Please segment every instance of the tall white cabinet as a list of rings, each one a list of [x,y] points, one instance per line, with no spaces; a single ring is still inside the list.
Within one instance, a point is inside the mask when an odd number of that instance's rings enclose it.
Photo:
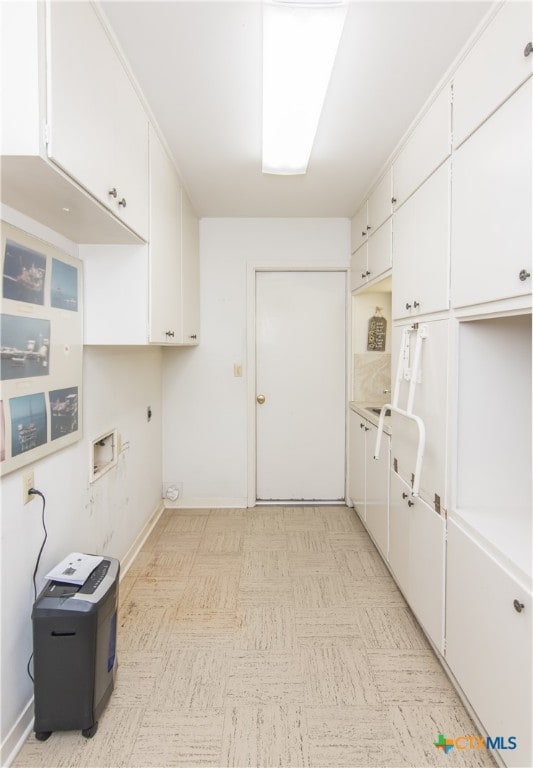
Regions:
[[[393,382],[404,328],[425,328],[413,412],[424,421],[426,437],[419,495],[412,495],[418,431],[411,421],[393,412],[391,421],[388,550],[381,552],[412,609],[476,719],[480,735],[516,737],[516,748],[499,750],[500,761],[511,768],[533,764],[531,660],[533,606],[531,453],[532,437],[531,315],[532,245],[532,3],[507,2],[494,7],[423,112],[381,178],[392,174],[392,213],[389,219],[392,241]],[[365,291],[364,258],[370,264],[368,223],[372,190],[354,218],[352,238],[352,292]],[[409,381],[404,378],[397,383],[400,407],[406,408]],[[353,442],[353,455],[362,455],[360,434]],[[405,354],[406,371],[412,372],[412,349]],[[362,519],[368,528],[368,509]]]

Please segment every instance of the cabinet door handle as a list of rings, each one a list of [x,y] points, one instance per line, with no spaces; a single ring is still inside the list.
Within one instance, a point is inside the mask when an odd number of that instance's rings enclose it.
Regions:
[[[366,275],[365,273],[361,273],[362,280],[363,279],[367,276]]]
[[[406,303],[405,306],[406,309],[408,310],[412,308],[412,305],[410,303]]]
[[[175,334],[173,330],[167,330],[165,333],[166,336],[170,337],[174,337]]]
[[[391,198],[391,203],[394,204],[397,202],[397,199],[394,197]]]
[[[533,52],[533,44],[532,42],[528,42],[524,50],[524,56],[527,57]]]
[[[197,334],[193,334],[188,337],[191,339],[197,339]]]
[[[363,429],[365,428],[365,424],[364,423],[360,423],[360,428]]]
[[[420,307],[420,303],[416,301],[414,301],[413,306],[415,309],[419,307]]]
[[[371,225],[367,225],[367,232],[372,228]]]
[[[127,204],[125,198],[122,198],[122,199],[118,201],[118,205],[120,206],[124,206],[122,207],[125,208]]]
[[[371,271],[367,270],[366,269],[365,276],[369,276],[371,273]]]
[[[365,426],[365,428],[364,426],[365,432],[370,430],[370,428]]]
[[[409,496],[408,495],[406,492],[402,492],[402,498],[405,499]]]
[[[531,275],[530,274],[526,269],[522,269],[519,274],[519,277],[520,281],[524,281],[528,279]]]
[[[409,499],[407,503],[409,507],[410,507],[414,506],[415,502],[414,502],[410,500]]]
[[[366,236],[367,232],[366,231],[362,231],[361,234],[362,236]]]
[[[109,195],[116,199],[118,195],[118,193],[116,187],[113,187],[108,193]]]
[[[517,599],[516,598],[513,602],[513,605],[516,611],[520,613],[524,608],[524,604],[522,603]]]

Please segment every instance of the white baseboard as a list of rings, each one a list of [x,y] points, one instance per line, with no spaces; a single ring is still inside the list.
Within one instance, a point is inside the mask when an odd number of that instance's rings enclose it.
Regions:
[[[163,501],[162,499],[150,517],[121,561],[121,571],[120,578],[122,579],[128,571],[146,540],[159,519],[165,508]]]
[[[189,508],[194,509],[203,508],[207,509],[228,508],[248,508],[247,497],[197,497],[195,498],[185,498],[179,499],[175,502],[165,501],[165,509]]]
[[[20,750],[33,727],[34,720],[33,695],[6,737],[0,748],[0,765],[4,768],[9,768]]]

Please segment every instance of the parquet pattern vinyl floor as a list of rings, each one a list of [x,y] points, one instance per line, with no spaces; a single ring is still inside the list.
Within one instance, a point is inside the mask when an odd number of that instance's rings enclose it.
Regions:
[[[56,732],[44,743],[30,736],[16,759],[13,768],[119,768],[230,768],[368,768],[411,768],[495,765],[487,751],[452,751],[445,755],[433,745],[439,733],[453,737],[477,732],[425,638],[353,509],[339,506],[314,507],[257,507],[253,509],[165,510],[121,584],[118,642],[119,665],[115,690],[92,739],[84,739],[79,732]]]

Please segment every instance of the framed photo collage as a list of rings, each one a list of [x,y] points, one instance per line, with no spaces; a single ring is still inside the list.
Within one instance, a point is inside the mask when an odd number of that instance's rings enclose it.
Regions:
[[[0,474],[4,475],[81,439],[82,358],[82,266],[79,260],[13,226],[1,221],[2,281],[0,328],[1,354],[0,441]]]

